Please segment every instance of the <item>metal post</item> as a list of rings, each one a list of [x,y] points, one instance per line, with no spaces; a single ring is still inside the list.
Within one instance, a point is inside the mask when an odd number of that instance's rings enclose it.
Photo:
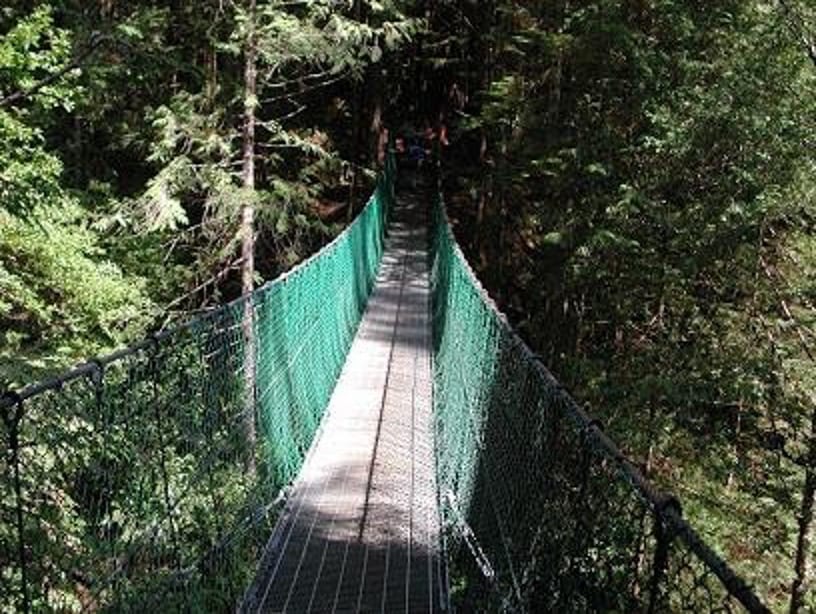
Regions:
[[[654,614],[659,608],[660,586],[665,577],[668,565],[671,543],[674,537],[664,519],[664,510],[668,507],[674,508],[679,515],[681,511],[679,502],[674,497],[666,497],[663,501],[656,503],[653,508],[654,512],[654,529],[656,544],[652,567],[652,572],[649,586],[650,590],[648,614]]]
[[[155,336],[151,336],[151,345],[148,351],[148,368],[150,375],[153,398],[153,406],[157,429],[159,459],[164,503],[167,517],[169,521],[173,555],[177,569],[181,568],[180,550],[175,519],[175,511],[170,492],[170,482],[165,449],[166,444],[164,436],[165,427],[159,388],[159,378],[160,372],[159,368],[160,344],[159,339]]]
[[[3,418],[9,435],[9,462],[12,468],[15,503],[15,517],[18,546],[18,563],[20,567],[20,591],[22,602],[22,611],[27,613],[31,612],[31,605],[28,584],[24,524],[24,516],[19,451],[20,447],[19,436],[19,427],[23,414],[23,401],[16,393],[8,392],[3,395]]]

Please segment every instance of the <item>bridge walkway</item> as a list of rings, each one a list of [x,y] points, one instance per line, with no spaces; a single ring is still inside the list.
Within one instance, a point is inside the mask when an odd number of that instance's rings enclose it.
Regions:
[[[447,602],[444,570],[441,561],[433,447],[431,345],[428,256],[428,200],[417,198],[417,192],[396,199],[380,271],[366,310],[318,434],[268,544],[259,571],[243,609],[248,612],[439,612]],[[323,297],[329,309],[332,297]]]

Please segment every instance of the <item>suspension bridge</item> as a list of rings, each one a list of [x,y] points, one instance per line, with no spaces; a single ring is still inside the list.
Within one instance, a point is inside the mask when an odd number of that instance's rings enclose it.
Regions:
[[[394,192],[394,159],[389,159],[371,199],[352,225],[309,260],[247,296],[106,357],[93,359],[60,376],[2,396],[0,499],[0,611],[115,612],[145,611],[190,612],[443,612],[447,611],[610,612],[768,612],[759,598],[684,520],[679,502],[652,487],[519,338],[483,290],[456,243],[437,192],[419,187]]]

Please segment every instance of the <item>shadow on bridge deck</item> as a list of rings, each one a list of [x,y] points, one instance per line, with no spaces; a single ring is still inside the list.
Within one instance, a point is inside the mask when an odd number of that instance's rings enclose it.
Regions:
[[[291,492],[287,505],[270,539],[255,580],[242,605],[242,612],[436,612],[447,608],[447,584],[439,546],[439,530],[433,446],[431,349],[428,265],[428,199],[398,198],[377,282],[317,436]]]

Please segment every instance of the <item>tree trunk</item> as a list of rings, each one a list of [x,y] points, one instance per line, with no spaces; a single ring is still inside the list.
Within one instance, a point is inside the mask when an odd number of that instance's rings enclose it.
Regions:
[[[245,353],[244,368],[245,399],[244,420],[247,447],[246,470],[254,476],[256,470],[255,459],[256,438],[255,415],[255,392],[256,366],[253,301],[251,296],[254,289],[254,245],[255,241],[254,226],[255,205],[254,201],[255,179],[255,125],[257,77],[256,62],[257,51],[255,27],[256,0],[248,0],[248,11],[247,35],[244,54],[245,58],[244,73],[244,120],[242,146],[242,185],[244,189],[240,228],[242,263],[241,267],[242,291],[245,300],[242,326]]]
[[[378,90],[375,95],[374,105],[373,109],[371,122],[369,127],[370,135],[369,154],[375,162],[375,165],[380,169],[384,164],[387,147],[387,139],[385,129],[382,117],[382,101],[381,92]]]
[[[348,198],[347,219],[347,223],[351,223],[354,215],[354,202],[356,198],[356,191],[358,180],[358,167],[360,163],[360,132],[362,108],[361,101],[361,85],[355,82],[354,86],[352,110],[353,108],[353,117],[351,167],[351,174]]]
[[[809,557],[811,557],[811,543],[814,515],[814,500],[816,496],[816,410],[811,414],[810,439],[805,467],[805,473],[798,524],[796,552],[794,562],[794,578],[791,589],[790,614],[798,614],[804,605],[804,601],[808,588]]]
[[[363,84],[355,81],[353,86],[352,103],[353,122],[352,133],[352,153],[351,157],[352,163],[350,184],[348,198],[347,223],[351,223],[354,215],[354,205],[358,180],[358,169],[361,163],[360,156],[360,148],[362,117],[363,113],[364,95]],[[357,23],[362,23],[363,13],[363,0],[355,0],[353,8],[354,18]],[[367,83],[368,79],[364,78],[362,83]],[[368,72],[367,68],[365,72],[367,77]]]

